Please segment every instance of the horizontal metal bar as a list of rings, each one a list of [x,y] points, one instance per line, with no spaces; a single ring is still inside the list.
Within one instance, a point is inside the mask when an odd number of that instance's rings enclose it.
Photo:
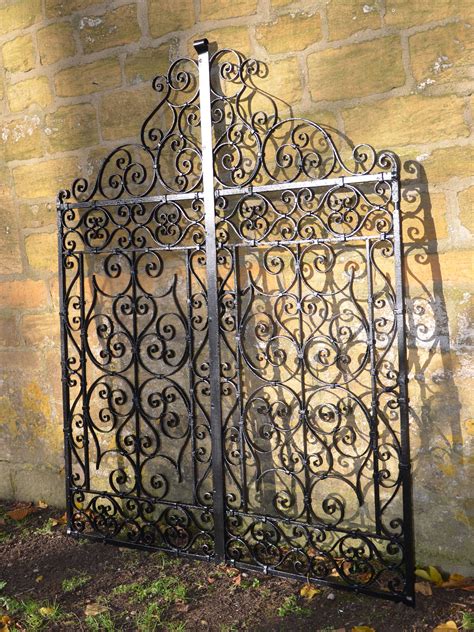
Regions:
[[[386,536],[378,534],[374,532],[364,531],[361,529],[349,529],[330,525],[323,523],[315,523],[311,524],[291,519],[273,517],[269,515],[253,513],[226,509],[226,517],[238,516],[270,524],[273,522],[280,526],[286,525],[310,529],[315,529],[330,532],[347,534],[356,537],[360,537],[373,539],[399,543],[403,542],[403,538]]]
[[[258,193],[274,192],[299,189],[314,188],[328,188],[336,186],[352,185],[393,180],[392,172],[380,172],[380,173],[355,176],[343,176],[336,178],[330,178],[263,185],[226,188],[213,190],[215,198]],[[95,199],[83,202],[71,202],[58,205],[61,211],[75,208],[93,208],[103,206],[116,206],[139,203],[152,203],[175,202],[190,200],[203,200],[204,196],[202,191],[194,191],[194,192],[153,196],[121,198],[112,200],[104,199]]]
[[[103,249],[99,248],[95,249],[77,250],[76,249],[72,250],[62,249],[62,255],[73,255],[78,254],[91,255],[110,254],[125,255],[135,253],[139,254],[142,253],[155,252],[184,251],[182,252],[191,251],[204,251],[205,249],[204,245],[184,246],[177,245],[163,246],[157,246],[137,248],[136,247],[124,248],[113,248]]]
[[[266,247],[306,245],[314,245],[331,243],[359,242],[362,244],[372,241],[377,241],[383,239],[392,239],[393,237],[392,232],[388,233],[382,233],[374,235],[362,236],[357,236],[357,235],[346,237],[321,238],[302,240],[284,240],[262,241],[256,241],[250,240],[247,242],[240,242],[233,244],[222,243],[218,245],[222,248],[227,248],[231,250],[235,248],[245,248],[262,246]]]
[[[302,181],[298,181],[257,186],[237,187],[221,189],[215,189],[215,193],[216,197],[223,197],[237,195],[256,193],[262,193],[276,191],[312,188],[329,188],[333,186],[342,186],[345,184],[359,184],[384,181],[390,181],[394,178],[391,172],[381,172],[381,173],[353,176],[343,176],[336,178],[331,178]]]

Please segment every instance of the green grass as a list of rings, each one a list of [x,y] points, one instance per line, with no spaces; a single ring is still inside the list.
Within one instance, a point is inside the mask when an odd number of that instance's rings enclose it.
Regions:
[[[464,612],[462,614],[462,624],[461,626],[463,630],[468,630],[470,631],[474,630],[474,613]]]
[[[51,535],[53,532],[53,526],[54,526],[52,517],[51,519],[50,517],[41,527],[37,528],[34,532],[34,534],[41,535]]]
[[[111,617],[110,613],[101,613],[101,614],[86,617],[85,621],[87,628],[90,632],[115,632],[116,630],[115,624]]]
[[[148,584],[142,583],[135,583],[119,585],[112,590],[112,595],[122,595],[129,594],[134,601],[138,602],[142,602],[149,599],[158,598],[162,603],[169,604],[179,601],[184,601],[187,596],[186,586],[175,577],[164,577]]]
[[[90,581],[91,577],[86,574],[82,573],[80,574],[63,580],[62,585],[62,589],[65,593],[72,592],[76,591],[77,589],[82,587]]]
[[[290,595],[284,599],[282,605],[278,608],[277,613],[279,617],[284,617],[292,614],[302,616],[307,616],[311,613],[310,609],[300,606],[295,595]]]
[[[137,628],[137,632],[155,632],[162,623],[163,608],[159,604],[153,603],[146,607],[144,611],[140,612],[136,617],[135,621]]]

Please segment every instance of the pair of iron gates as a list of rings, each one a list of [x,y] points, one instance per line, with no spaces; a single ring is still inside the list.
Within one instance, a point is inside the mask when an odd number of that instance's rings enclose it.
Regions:
[[[238,568],[315,581],[413,603],[413,566],[398,167],[394,156],[362,145],[351,149],[345,160],[327,131],[307,119],[280,118],[276,101],[256,86],[263,66],[229,49],[210,54],[206,39],[195,44],[199,60],[181,59],[153,83],[160,102],[142,126],[140,142],[115,148],[104,161],[94,182],[78,179],[58,200],[64,395],[69,533],[111,542],[233,564]]]

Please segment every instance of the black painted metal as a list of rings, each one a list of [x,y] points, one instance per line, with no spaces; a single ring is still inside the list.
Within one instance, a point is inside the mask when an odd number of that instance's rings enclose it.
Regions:
[[[206,40],[196,43],[200,61],[177,60],[166,75],[154,81],[160,102],[143,124],[140,143],[119,147],[104,160],[94,183],[79,178],[58,199],[65,438],[69,532],[104,541],[211,560],[223,559],[237,567],[328,584],[413,604],[413,552],[398,164],[393,154],[358,145],[344,161],[328,131],[307,119],[281,118],[274,100],[256,87],[262,66],[230,50],[219,51],[209,58]]]

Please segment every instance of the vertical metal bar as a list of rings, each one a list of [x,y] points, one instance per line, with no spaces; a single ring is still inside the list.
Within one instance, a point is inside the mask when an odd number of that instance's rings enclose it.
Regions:
[[[198,55],[202,158],[202,173],[206,236],[206,261],[208,304],[208,324],[211,414],[213,490],[213,503],[215,530],[215,553],[217,561],[222,561],[225,557],[224,488],[221,399],[220,375],[219,324],[219,315],[217,273],[217,254],[215,220],[214,185],[211,107],[211,96],[209,54],[209,45],[206,38],[193,43]]]
[[[195,389],[194,368],[193,364],[194,358],[194,344],[193,329],[192,325],[193,321],[192,291],[191,268],[191,261],[192,251],[185,251],[186,261],[186,284],[188,331],[186,342],[188,349],[188,369],[189,391],[190,396],[189,405],[189,423],[191,438],[193,489],[193,502],[199,504],[197,492],[197,466],[196,461],[197,455],[196,451],[195,420],[196,411],[195,400]]]
[[[404,296],[403,251],[402,244],[400,202],[400,179],[398,167],[396,164],[392,171],[393,178],[392,187],[392,200],[394,205],[393,220],[395,269],[396,306],[395,311],[397,327],[398,347],[398,381],[399,391],[401,452],[400,459],[400,473],[403,484],[403,504],[404,548],[406,571],[406,603],[413,605],[415,601],[414,584],[414,534],[412,508],[412,490],[409,433],[408,403],[407,384],[408,379],[407,368]]]
[[[86,365],[87,361],[86,348],[86,342],[87,332],[86,328],[85,299],[84,266],[84,253],[79,253],[80,277],[79,276],[80,289],[80,316],[81,368],[81,386],[82,408],[83,422],[84,444],[85,487],[90,489],[89,441],[88,430],[89,424],[89,410],[87,404],[87,372]]]
[[[133,349],[133,373],[134,377],[133,390],[133,400],[135,403],[135,447],[136,451],[135,472],[136,492],[139,498],[142,494],[141,463],[140,455],[141,447],[140,417],[138,405],[140,385],[139,378],[139,357],[138,334],[138,312],[137,305],[138,301],[137,286],[137,276],[138,276],[136,251],[132,250],[131,270],[132,292],[133,309],[132,307]]]
[[[72,475],[70,445],[70,424],[69,419],[70,405],[68,381],[67,358],[67,335],[65,295],[65,276],[63,256],[63,238],[62,221],[63,207],[58,200],[57,207],[58,259],[59,296],[60,338],[61,346],[62,390],[64,446],[65,470],[65,486],[67,518],[67,523],[68,533],[72,528],[72,515],[71,480]]]
[[[368,308],[369,347],[370,359],[371,399],[371,409],[370,416],[371,420],[370,435],[370,441],[373,458],[374,503],[376,532],[380,534],[382,529],[381,520],[380,493],[379,485],[378,432],[378,412],[377,391],[376,368],[374,314],[373,285],[371,253],[371,242],[366,239],[366,254],[367,286],[368,296],[367,300]]]

